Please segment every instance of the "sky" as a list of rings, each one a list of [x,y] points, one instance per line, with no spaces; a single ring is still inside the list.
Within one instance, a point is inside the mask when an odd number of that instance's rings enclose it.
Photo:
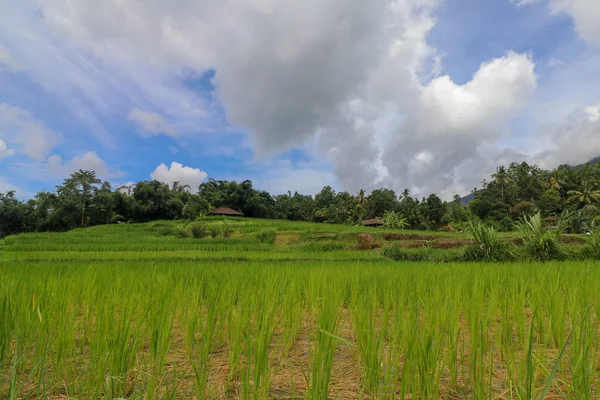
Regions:
[[[468,193],[501,164],[525,161],[550,169],[562,164],[580,164],[600,155],[600,0],[103,0],[0,0],[0,192],[14,190],[24,199],[41,190],[51,190],[75,170],[91,170],[115,185],[154,179],[170,184],[175,181],[195,187],[207,179],[252,180],[255,187],[275,193],[298,192],[312,195],[326,185],[351,192],[385,187],[424,196],[434,192],[447,199]]]

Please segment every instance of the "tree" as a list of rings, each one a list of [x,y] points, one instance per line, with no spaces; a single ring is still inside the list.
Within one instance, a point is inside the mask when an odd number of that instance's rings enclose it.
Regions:
[[[588,205],[598,201],[600,201],[600,190],[593,190],[587,181],[583,183],[583,189],[579,190],[570,190],[568,193],[569,197],[568,201],[577,205],[582,206]]]
[[[369,218],[382,217],[386,211],[396,210],[398,205],[394,191],[389,189],[375,189],[368,198],[366,217]]]
[[[94,197],[99,189],[99,185],[101,185],[102,181],[96,177],[96,172],[80,170],[72,174],[64,181],[63,185],[58,187],[57,191],[63,207],[65,214],[66,221],[69,226],[75,226],[73,212],[78,212],[80,216],[80,227],[85,226],[86,212],[90,206]]]
[[[20,233],[27,230],[26,224],[28,220],[28,216],[30,213],[30,207],[26,204],[16,199],[14,190],[7,193],[0,193],[0,238],[9,235]]]

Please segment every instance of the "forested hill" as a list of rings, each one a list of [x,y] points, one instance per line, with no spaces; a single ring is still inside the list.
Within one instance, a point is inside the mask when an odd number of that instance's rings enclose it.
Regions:
[[[297,193],[274,195],[254,188],[251,181],[236,182],[210,179],[195,189],[175,183],[170,185],[156,181],[141,181],[133,185],[115,188],[97,178],[95,173],[88,171],[77,171],[51,192],[39,192],[32,200],[24,201],[17,199],[14,192],[0,193],[0,237],[23,232],[63,231],[75,228],[104,224],[165,220],[196,219],[216,207],[229,207],[241,212],[247,217],[357,225],[368,219],[379,218],[389,226],[404,226],[414,229],[462,229],[471,218],[479,219],[502,230],[511,230],[515,222],[524,215],[540,211],[545,215],[560,215],[562,220],[574,221],[572,231],[579,232],[599,217],[597,205],[600,201],[600,163],[589,163],[577,168],[565,165],[549,171],[524,163],[513,163],[507,167],[502,166],[472,194],[473,198],[466,207],[458,195],[450,202],[444,202],[435,194],[420,198],[413,197],[408,189],[399,194],[384,188],[368,193],[362,190],[357,193],[339,192],[327,186],[314,196]]]
[[[473,192],[461,198],[460,201],[461,205],[465,206],[475,199],[475,193]],[[574,166],[571,168],[578,169],[583,168],[585,165],[590,164],[600,164],[600,156],[599,156],[595,158],[587,162],[587,163]]]

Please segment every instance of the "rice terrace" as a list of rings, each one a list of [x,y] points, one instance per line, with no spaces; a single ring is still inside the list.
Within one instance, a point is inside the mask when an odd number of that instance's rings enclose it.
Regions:
[[[600,400],[600,0],[0,0],[0,400]]]
[[[504,263],[460,261],[475,239],[460,233],[420,232],[285,221],[205,217],[198,222],[161,221],[144,224],[120,224],[78,229],[63,233],[34,233],[7,237],[2,243],[0,284],[0,392],[3,398],[133,398],[378,399],[431,399],[496,398],[501,399],[598,398],[598,317],[600,313],[600,272],[597,261],[540,262],[525,260]],[[567,244],[576,253],[585,245]],[[186,235],[190,228],[207,232]],[[513,244],[509,237],[498,237],[501,241]]]

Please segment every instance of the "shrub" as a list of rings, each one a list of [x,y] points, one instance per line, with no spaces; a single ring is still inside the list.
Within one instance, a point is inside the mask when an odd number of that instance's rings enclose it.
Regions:
[[[219,226],[216,226],[214,225],[210,227],[210,234],[213,239],[216,239],[221,234],[221,230]]]
[[[230,238],[233,233],[233,229],[231,225],[228,221],[224,220],[222,225],[221,227],[221,231],[223,238]]]
[[[510,261],[515,259],[515,255],[511,248],[511,245],[500,238],[494,228],[486,226],[480,222],[476,223],[470,222],[466,230],[470,238],[477,242],[467,247],[463,253],[462,258],[465,261],[482,261],[501,262]]]
[[[192,223],[187,226],[185,230],[188,235],[192,237],[197,239],[207,237],[209,232],[206,225],[201,223]]]
[[[596,227],[591,233],[586,240],[586,242],[583,247],[582,251],[582,255],[586,258],[600,260],[600,229]]]
[[[262,231],[257,234],[257,239],[258,237],[259,241],[263,243],[274,244],[276,237],[276,231],[274,230],[264,230],[266,231]]]
[[[545,224],[539,211],[536,215],[524,216],[516,225],[524,241],[525,249],[529,257],[534,260],[539,261],[554,260],[552,259],[560,260],[566,258],[567,254],[565,250],[561,248],[558,242],[558,234],[559,230],[551,231]]]
[[[409,250],[402,247],[397,243],[394,243],[390,246],[382,248],[382,255],[395,261],[411,261],[415,262],[420,261],[428,261],[432,262],[435,261],[433,253],[433,249],[429,246],[424,246],[416,250]]]
[[[172,236],[176,235],[178,230],[176,228],[169,226],[161,226],[157,231],[160,236]]]
[[[385,228],[396,229],[402,229],[406,228],[407,224],[407,219],[402,217],[401,214],[397,213],[394,211],[386,211],[383,220]]]

